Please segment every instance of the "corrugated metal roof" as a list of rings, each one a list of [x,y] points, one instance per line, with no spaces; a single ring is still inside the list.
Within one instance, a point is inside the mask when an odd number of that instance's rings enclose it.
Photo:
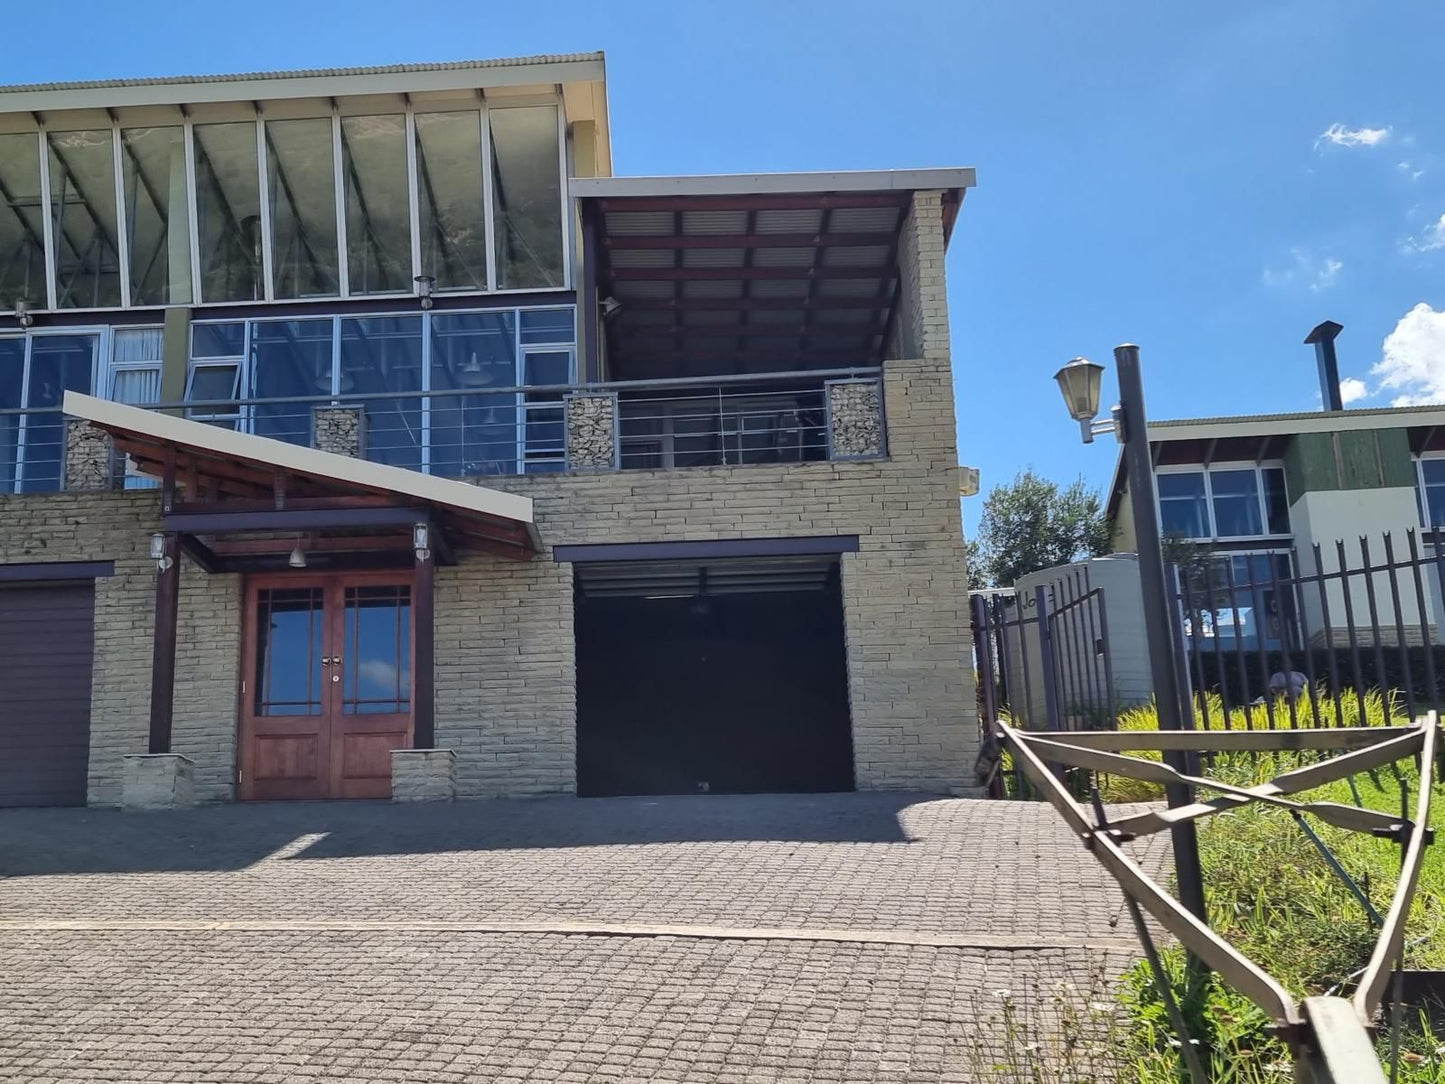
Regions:
[[[1348,409],[1340,412],[1328,412],[1321,410],[1298,412],[1249,415],[1236,415],[1200,418],[1153,420],[1149,422],[1150,430],[1166,427],[1218,426],[1246,423],[1287,422],[1297,421],[1315,423],[1353,417],[1362,418],[1387,418],[1391,416],[1415,413],[1445,412],[1445,405],[1430,404],[1408,406]]]
[[[599,51],[573,54],[547,54],[524,57],[415,64],[406,64],[226,74],[198,75],[0,85],[0,93],[30,92],[235,82],[271,80],[421,73],[598,61],[604,60],[604,54]]]

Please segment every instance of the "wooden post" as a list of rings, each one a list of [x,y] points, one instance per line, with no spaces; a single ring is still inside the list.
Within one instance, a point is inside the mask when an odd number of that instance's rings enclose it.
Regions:
[[[172,731],[178,615],[179,574],[179,535],[173,531],[165,534],[164,555],[157,575],[154,629],[148,752],[152,754],[170,753]]]
[[[435,748],[434,708],[434,545],[432,549],[416,551],[413,596],[413,643],[414,661],[413,688],[413,749]],[[430,529],[435,532],[439,529],[434,523]]]

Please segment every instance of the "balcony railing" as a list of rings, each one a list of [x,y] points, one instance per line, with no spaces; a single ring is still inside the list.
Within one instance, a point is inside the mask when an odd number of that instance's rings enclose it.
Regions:
[[[880,370],[840,369],[750,376],[498,388],[482,387],[441,391],[198,401],[147,406],[208,424],[447,477],[467,478],[567,471],[659,470],[882,458],[886,453]],[[75,439],[60,408],[0,409],[0,493],[46,492],[69,488],[143,487],[151,480],[126,473],[122,460],[100,470],[109,486],[78,485],[66,442]]]

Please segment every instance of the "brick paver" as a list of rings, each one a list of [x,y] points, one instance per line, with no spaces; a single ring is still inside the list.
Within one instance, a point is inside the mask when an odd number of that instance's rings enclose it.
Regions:
[[[1129,958],[1117,891],[1046,807],[865,793],[851,796],[481,802],[419,808],[366,804],[227,806],[164,815],[85,810],[7,812],[0,824],[0,1077],[22,1081],[568,1081],[964,1081],[976,1079],[971,1044],[997,1040],[997,989],[1038,1000],[1065,979],[1085,990]],[[639,927],[686,926],[704,936],[635,936]],[[1157,844],[1141,854],[1155,869],[1164,855]],[[781,927],[781,936],[753,937],[756,927]],[[1034,950],[997,949],[1014,936]]]

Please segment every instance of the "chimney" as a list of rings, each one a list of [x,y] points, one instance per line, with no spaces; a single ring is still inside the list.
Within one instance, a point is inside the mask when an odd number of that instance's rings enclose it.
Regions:
[[[1327,319],[1312,329],[1303,343],[1314,345],[1315,349],[1323,404],[1326,411],[1342,411],[1344,407],[1341,396],[1337,357],[1334,341],[1343,329],[1342,325]]]

